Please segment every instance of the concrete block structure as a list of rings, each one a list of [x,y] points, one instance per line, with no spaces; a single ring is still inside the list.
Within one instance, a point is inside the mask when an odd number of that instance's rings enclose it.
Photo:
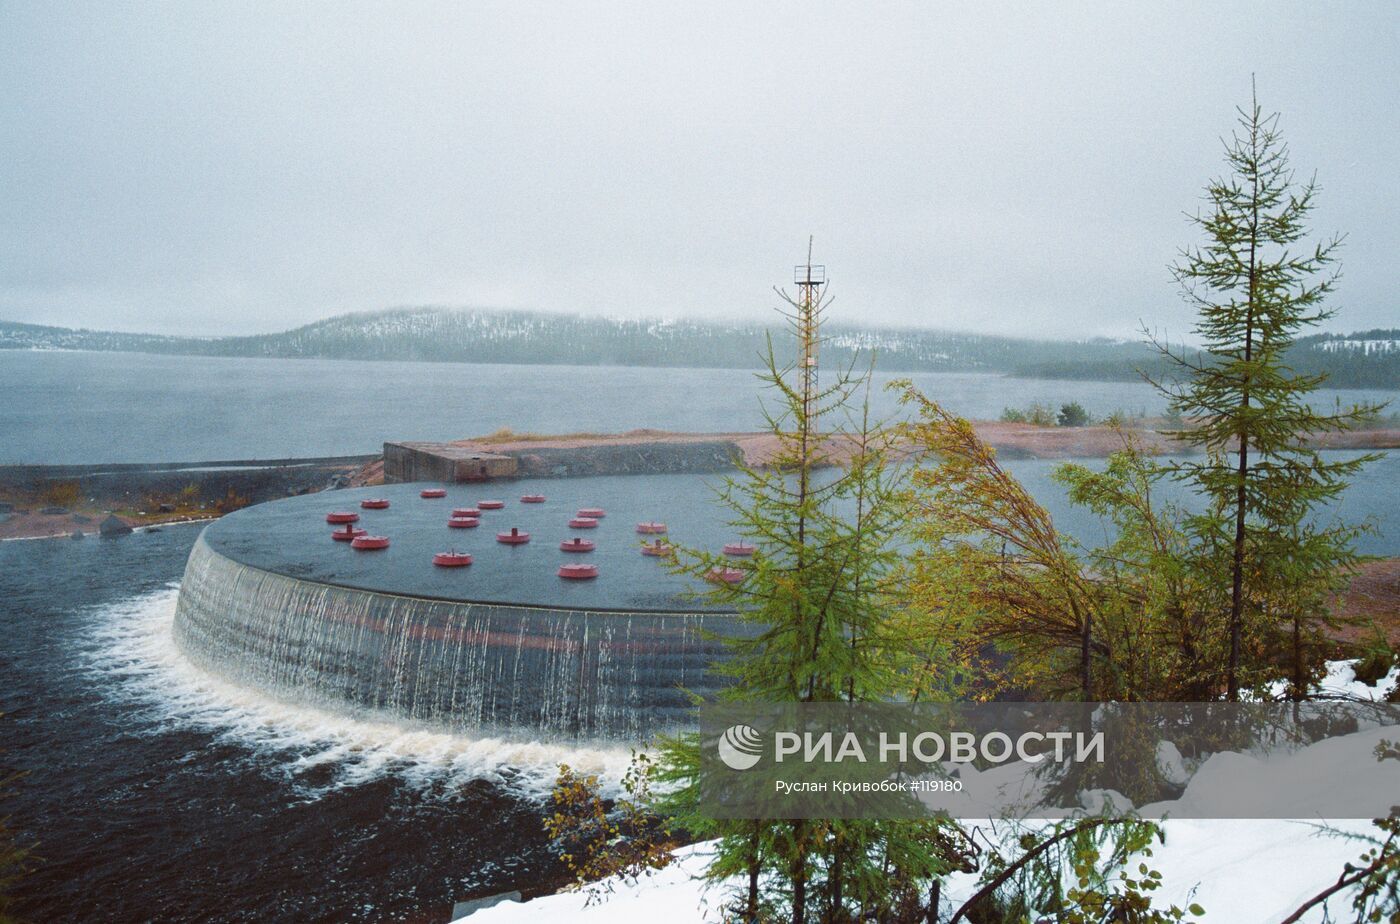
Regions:
[[[517,476],[517,460],[511,456],[488,453],[466,446],[450,443],[426,442],[385,442],[384,447],[384,483],[402,483],[426,481],[452,483],[477,481]]]

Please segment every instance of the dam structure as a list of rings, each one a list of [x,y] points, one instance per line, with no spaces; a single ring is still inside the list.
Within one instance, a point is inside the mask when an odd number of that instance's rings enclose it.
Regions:
[[[735,614],[707,603],[704,583],[669,573],[666,558],[641,554],[661,526],[683,546],[715,550],[735,540],[706,480],[697,475],[655,474],[451,484],[409,483],[330,491],[273,501],[234,512],[206,526],[189,556],[175,615],[175,642],[193,663],[214,675],[287,701],[365,717],[470,734],[535,739],[642,741],[658,732],[692,726],[692,696],[710,696],[724,684],[711,669],[724,650],[712,634],[738,631]],[[352,535],[389,542],[350,542]]]

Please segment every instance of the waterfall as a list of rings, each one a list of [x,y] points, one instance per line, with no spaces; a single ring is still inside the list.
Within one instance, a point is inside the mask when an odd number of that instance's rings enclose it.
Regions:
[[[300,579],[241,564],[212,549],[201,534],[189,556],[175,616],[175,641],[195,664],[226,679],[316,707],[377,714],[454,731],[576,739],[611,738],[640,741],[658,732],[692,726],[691,694],[712,695],[723,683],[709,668],[724,650],[711,633],[733,631],[734,616],[718,613],[608,612],[446,601],[363,590]]]

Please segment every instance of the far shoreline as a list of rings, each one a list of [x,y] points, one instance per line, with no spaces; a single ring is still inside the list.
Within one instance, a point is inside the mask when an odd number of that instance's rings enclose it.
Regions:
[[[383,482],[383,457],[379,453],[350,456],[253,460],[72,465],[0,465],[0,540],[95,535],[101,519],[113,515],[134,527],[215,518],[234,509],[281,497],[343,487],[372,485]],[[641,429],[617,433],[536,434],[504,430],[454,441],[447,445],[517,457],[522,463],[521,475],[548,476],[546,471],[528,469],[545,452],[553,461],[563,457],[579,460],[570,473],[601,475],[645,470],[646,460],[617,469],[617,448],[663,447],[682,454],[693,450],[692,471],[714,471],[714,446],[728,446],[728,455],[754,467],[765,465],[777,445],[771,434],[760,432],[687,432]],[[1163,418],[1134,419],[1121,429],[1100,424],[1066,427],[986,420],[972,421],[978,435],[1004,458],[1058,461],[1103,459],[1121,449],[1129,436],[1149,455],[1185,454],[1183,444],[1170,437]],[[1364,451],[1400,449],[1400,430],[1388,427],[1327,434],[1315,443],[1319,449]],[[842,445],[829,446],[829,460],[839,464],[844,454]]]

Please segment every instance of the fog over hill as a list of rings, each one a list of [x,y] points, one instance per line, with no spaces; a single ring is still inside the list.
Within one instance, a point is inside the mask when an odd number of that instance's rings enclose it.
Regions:
[[[251,336],[198,338],[72,329],[0,321],[0,349],[66,349],[220,356],[454,362],[740,368],[757,368],[768,335],[779,327],[706,321],[626,320],[517,311],[408,308],[337,316],[283,332]],[[1143,343],[1102,339],[1075,341],[1038,340],[930,330],[863,327],[831,323],[824,329],[823,364],[836,365],[865,360],[873,349],[882,371],[978,371],[1037,377],[1117,380],[1138,378],[1138,370],[1162,371],[1161,359]],[[1289,358],[1300,371],[1326,371],[1335,387],[1400,388],[1400,330],[1375,330],[1357,333],[1316,335],[1299,340]]]

